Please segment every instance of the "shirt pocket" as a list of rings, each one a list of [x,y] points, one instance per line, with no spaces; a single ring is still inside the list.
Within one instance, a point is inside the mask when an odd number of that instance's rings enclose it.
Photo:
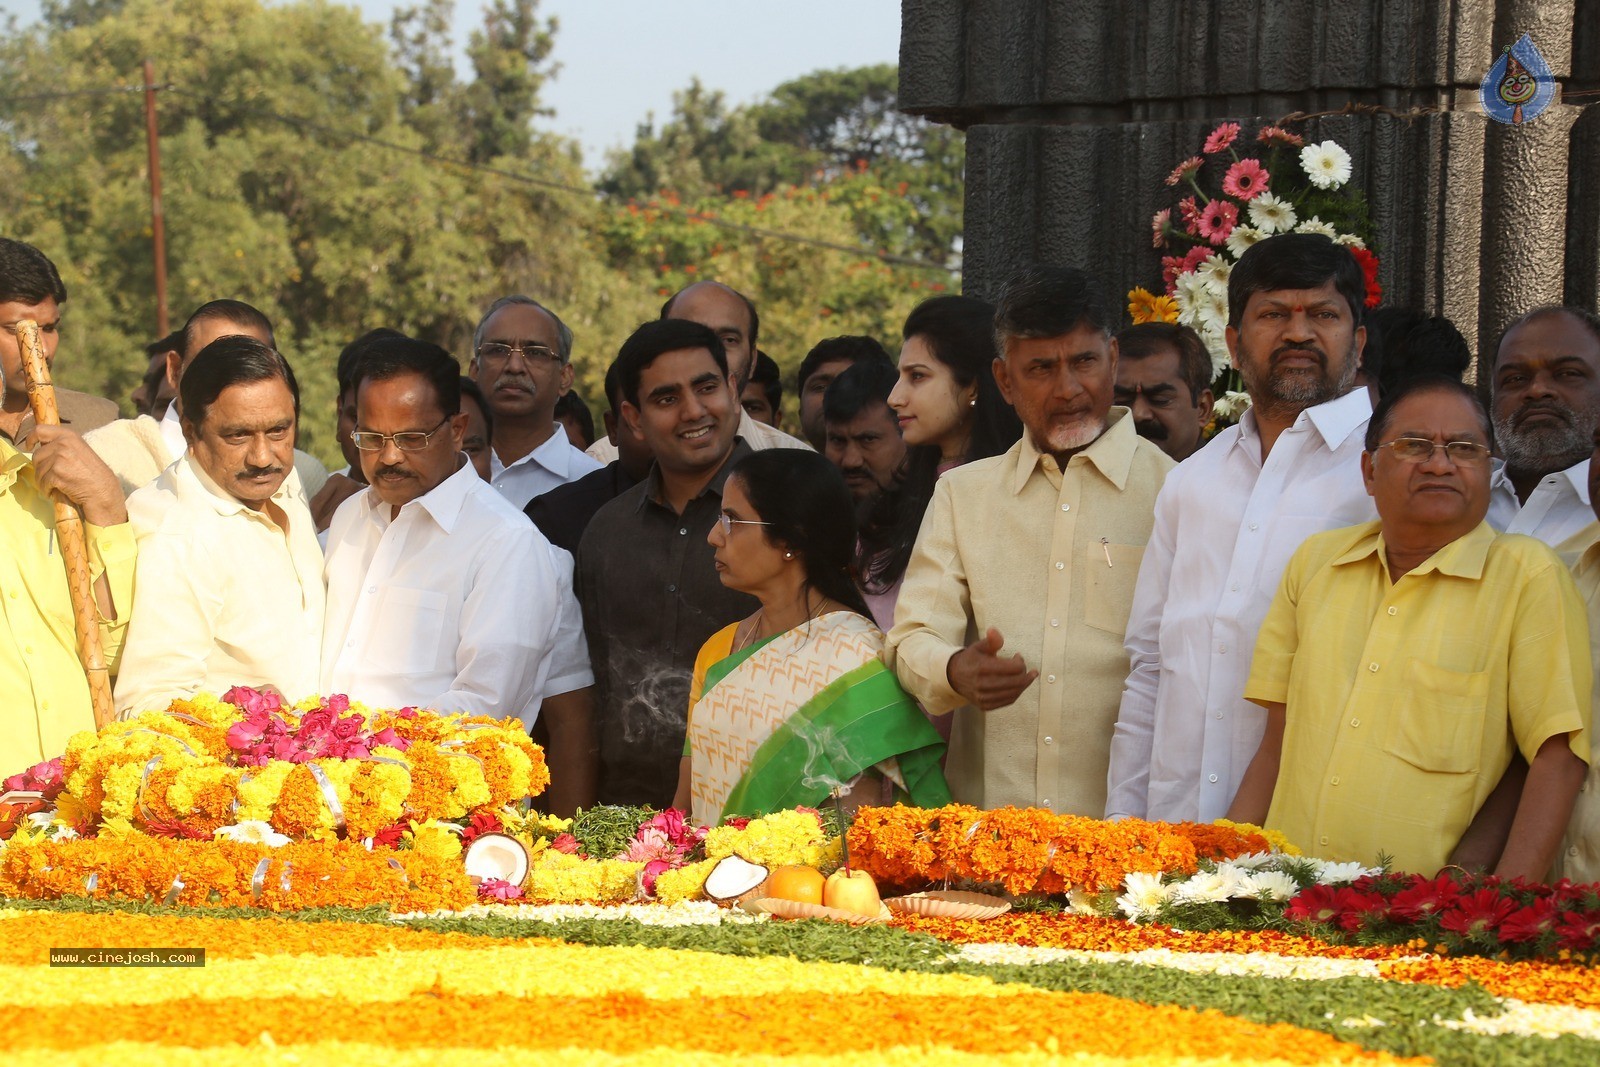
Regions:
[[[1085,606],[1085,622],[1089,626],[1123,636],[1126,631],[1139,568],[1145,548],[1140,546],[1093,541],[1086,548],[1087,584]]]
[[[1475,774],[1480,770],[1483,740],[1484,717],[1488,700],[1489,672],[1463,672],[1446,669],[1425,661],[1412,659],[1405,668],[1406,696],[1392,729],[1390,749],[1399,758],[1421,770],[1438,774]]]
[[[369,666],[404,675],[419,675],[454,666],[453,643],[446,650],[444,640],[448,609],[448,597],[441,592],[390,586],[382,590],[366,644]]]

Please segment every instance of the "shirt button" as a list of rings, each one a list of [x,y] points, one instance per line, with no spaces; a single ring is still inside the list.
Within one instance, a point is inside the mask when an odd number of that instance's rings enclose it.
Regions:
[[[376,594],[377,590],[377,586],[370,586],[367,591],[369,595],[372,594]]]
[[[678,587],[674,584],[669,584],[667,587],[667,591],[671,593],[676,593]]]
[[[355,642],[352,640],[347,642],[346,648],[352,648],[355,646]]]
[[[688,531],[687,528],[680,528],[679,532],[680,536],[687,535]]]
[[[1333,776],[1330,781],[1331,781],[1331,785],[1336,786],[1340,785],[1340,780],[1339,776]]]
[[[1060,509],[1064,512],[1070,511],[1070,505],[1062,504]]]
[[[1256,531],[1258,528],[1258,523],[1251,523],[1248,528],[1252,531]]]
[[[1053,628],[1059,628],[1059,619],[1051,619],[1048,624]]]
[[[1391,616],[1395,616],[1398,612],[1396,607],[1391,606],[1387,609],[1387,613]]]
[[[1052,803],[1050,799],[1044,799],[1040,801],[1042,807],[1050,807]]]
[[[41,710],[46,711],[50,710],[50,702],[46,700],[41,702]]]
[[[1053,744],[1053,737],[1047,735],[1043,740],[1046,745]]]
[[[1219,720],[1224,719],[1224,713],[1219,711],[1215,713],[1215,718]]]
[[[1064,569],[1064,563],[1058,560],[1054,565],[1058,571]]]
[[[1218,649],[1219,654],[1226,654],[1226,645],[1220,645]]]
[[[1240,587],[1238,583],[1233,583],[1231,587],[1231,591],[1238,591]]]
[[[1209,782],[1214,784],[1218,782],[1218,776],[1215,774],[1210,774],[1208,777]]]
[[[1326,835],[1322,835],[1319,839],[1319,843],[1323,845],[1327,844],[1329,839]]]
[[[1051,674],[1047,676],[1047,682],[1052,683],[1056,682],[1056,675]]]
[[[1359,727],[1360,723],[1359,718],[1353,718],[1350,722],[1351,727],[1354,728]]]
[[[1579,849],[1575,846],[1571,846],[1568,850],[1568,856],[1578,856]]]
[[[1368,668],[1370,672],[1375,673],[1379,671],[1379,664],[1375,662],[1370,663]]]

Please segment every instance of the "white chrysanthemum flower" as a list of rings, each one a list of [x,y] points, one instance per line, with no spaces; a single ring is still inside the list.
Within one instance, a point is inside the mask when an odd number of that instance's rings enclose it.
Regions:
[[[1333,239],[1335,244],[1343,246],[1364,249],[1368,247],[1361,238],[1353,234],[1346,234],[1342,233],[1336,235]]]
[[[1225,901],[1229,898],[1232,880],[1216,872],[1200,872],[1179,884],[1173,896],[1174,903],[1200,903]]]
[[[54,811],[32,812],[26,816],[26,821],[31,828],[38,829],[44,829],[50,827],[55,819]]]
[[[1236,867],[1247,871],[1256,871],[1268,866],[1274,861],[1274,855],[1270,852],[1256,852],[1235,857],[1229,862]]]
[[[52,839],[57,841],[78,839],[80,835],[78,834],[77,830],[70,826],[62,825],[56,828],[52,834]]]
[[[1251,246],[1268,236],[1263,230],[1250,226],[1235,226],[1224,243],[1229,253],[1236,257],[1242,256],[1245,251]]]
[[[1231,274],[1232,261],[1222,255],[1214,253],[1201,263],[1194,272],[1211,286],[1221,285],[1225,295],[1227,283]]]
[[[1162,885],[1162,875],[1134,872],[1128,874],[1125,881],[1125,893],[1117,898],[1118,909],[1130,920],[1153,917],[1164,903],[1171,899],[1175,887]]]
[[[1319,234],[1335,239],[1339,234],[1332,225],[1324,222],[1317,215],[1313,217],[1301,223],[1296,227],[1295,232],[1300,233],[1312,233]]]
[[[1195,307],[1196,328],[1204,332],[1211,332],[1220,336],[1227,324],[1229,311],[1226,282],[1218,283],[1213,281],[1207,283],[1204,294]]]
[[[1321,189],[1337,189],[1349,180],[1352,172],[1350,155],[1333,140],[1326,140],[1318,144],[1304,146],[1300,154],[1300,163],[1311,183]]]
[[[1248,393],[1240,391],[1227,391],[1214,404],[1213,412],[1219,418],[1237,421],[1240,416],[1250,407],[1251,401]]]
[[[1181,324],[1195,326],[1200,307],[1207,298],[1208,289],[1204,279],[1195,272],[1191,271],[1178,276],[1174,283],[1173,299],[1179,311],[1178,320]]]
[[[1070,909],[1074,914],[1085,916],[1100,916],[1101,912],[1096,905],[1096,896],[1079,889],[1072,889],[1067,896]]]
[[[1317,883],[1329,886],[1351,883],[1369,873],[1359,862],[1338,863],[1323,861],[1318,869]]]
[[[1195,327],[1211,358],[1213,379],[1231,366],[1231,357],[1225,340],[1226,312],[1225,303],[1220,321],[1200,323]]]
[[[1257,899],[1285,902],[1294,897],[1299,890],[1299,886],[1291,876],[1282,871],[1256,871],[1250,876],[1251,896]]]
[[[1264,193],[1250,202],[1248,209],[1251,225],[1265,235],[1288,232],[1296,225],[1297,217],[1292,203],[1268,193]]]
[[[220,827],[214,833],[214,839],[225,839],[247,844],[262,844],[272,847],[280,847],[289,843],[291,839],[286,835],[276,832],[268,822],[260,820],[247,820],[236,824]]]

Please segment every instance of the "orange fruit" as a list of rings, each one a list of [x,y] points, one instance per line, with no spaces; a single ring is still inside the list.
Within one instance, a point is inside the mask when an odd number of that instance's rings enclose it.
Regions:
[[[769,883],[769,896],[782,899],[815,904],[822,904],[825,879],[819,870],[808,866],[790,865],[777,868],[772,874]]]

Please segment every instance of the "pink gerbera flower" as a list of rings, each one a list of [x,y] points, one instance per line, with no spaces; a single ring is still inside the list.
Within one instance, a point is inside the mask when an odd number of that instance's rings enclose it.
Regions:
[[[1262,128],[1258,133],[1258,141],[1264,144],[1276,144],[1294,147],[1303,147],[1304,141],[1302,137],[1278,126],[1268,126]]]
[[[1200,210],[1197,205],[1195,197],[1191,196],[1182,199],[1179,203],[1178,207],[1180,219],[1187,231],[1192,235],[1198,235],[1198,222],[1200,215]]]
[[[1240,132],[1240,124],[1231,122],[1223,122],[1207,138],[1202,150],[1207,155],[1215,154],[1225,150],[1231,146]]]
[[[1226,173],[1222,185],[1225,194],[1248,202],[1267,190],[1270,177],[1269,172],[1255,159],[1244,159],[1233,164]]]
[[[1197,224],[1199,235],[1215,246],[1223,245],[1236,224],[1238,211],[1237,207],[1220,199],[1215,199],[1208,203],[1201,213]]]
[[[1158,249],[1165,248],[1167,244],[1165,231],[1170,222],[1171,209],[1163,209],[1155,214],[1152,218],[1152,247]]]
[[[1191,177],[1203,164],[1203,159],[1199,156],[1195,156],[1182,161],[1165,179],[1167,185],[1175,186]]]

